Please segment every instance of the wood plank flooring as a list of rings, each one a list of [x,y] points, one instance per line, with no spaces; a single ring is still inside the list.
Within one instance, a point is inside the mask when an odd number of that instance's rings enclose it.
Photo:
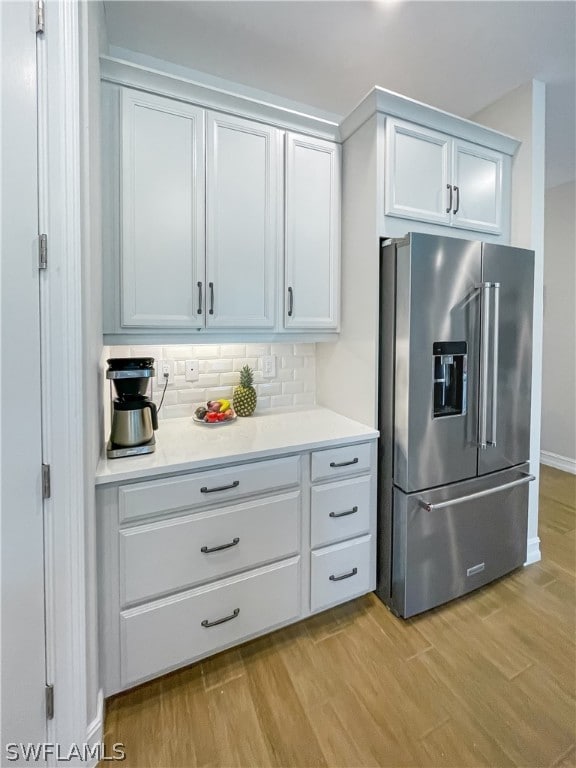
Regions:
[[[576,614],[575,609],[576,477],[543,466],[541,484],[540,531],[543,561],[521,570],[480,591],[407,622],[395,618],[372,594],[108,700],[104,738],[110,755],[114,742],[125,744],[127,766],[159,768],[229,768],[373,766],[439,768],[576,766]]]

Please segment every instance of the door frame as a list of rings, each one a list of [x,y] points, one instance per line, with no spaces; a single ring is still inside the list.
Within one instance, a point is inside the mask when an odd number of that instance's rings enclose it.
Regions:
[[[88,643],[98,641],[86,635],[90,628],[87,617],[90,595],[96,586],[88,581],[89,549],[86,535],[89,494],[93,493],[93,483],[87,470],[83,398],[86,378],[83,353],[84,321],[82,310],[82,289],[84,262],[89,256],[83,237],[83,227],[89,226],[82,204],[82,133],[86,116],[82,106],[83,68],[80,53],[81,31],[80,6],[88,0],[67,0],[63,2],[45,4],[45,33],[38,36],[39,109],[39,226],[48,236],[48,267],[41,277],[42,370],[43,376],[43,460],[51,466],[51,495],[45,504],[47,667],[48,680],[54,684],[54,718],[48,721],[48,741],[66,748],[70,745],[100,742],[103,722],[102,696],[95,702],[89,700],[89,677],[97,681],[98,669],[89,667]]]
[[[41,433],[40,326],[38,259],[38,192],[36,51],[34,5],[30,3],[5,3],[0,6],[0,38],[4,53],[0,59],[2,102],[2,132],[0,148],[2,175],[1,203],[2,259],[0,271],[2,310],[0,314],[2,374],[0,389],[2,397],[0,454],[1,458],[0,532],[1,586],[0,599],[2,696],[0,700],[0,764],[16,761],[19,766],[27,763],[21,744],[34,746],[39,765],[46,765],[45,757],[39,749],[46,740],[45,691],[46,679],[44,597],[44,537]]]

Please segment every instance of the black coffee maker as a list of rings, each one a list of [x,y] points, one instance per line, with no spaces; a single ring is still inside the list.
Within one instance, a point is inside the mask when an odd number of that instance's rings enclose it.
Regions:
[[[155,374],[153,358],[112,358],[107,360],[108,368],[105,377],[111,381],[111,432],[107,447],[107,458],[116,458],[150,453],[155,450],[155,442],[154,431],[158,428],[157,407],[148,395],[148,388]]]

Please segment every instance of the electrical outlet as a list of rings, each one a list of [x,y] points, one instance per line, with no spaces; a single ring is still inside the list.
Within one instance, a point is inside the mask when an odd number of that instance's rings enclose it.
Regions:
[[[168,379],[169,384],[173,383],[174,375],[174,362],[171,360],[159,360],[157,364],[157,379],[159,387],[163,387],[166,382],[166,376]]]
[[[274,378],[276,375],[276,357],[274,354],[269,356],[262,356],[262,372],[263,378]]]
[[[185,380],[188,382],[195,382],[199,380],[199,360],[185,360]]]

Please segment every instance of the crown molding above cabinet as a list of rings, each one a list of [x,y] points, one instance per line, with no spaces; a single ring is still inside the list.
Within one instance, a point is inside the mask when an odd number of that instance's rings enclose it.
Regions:
[[[106,56],[101,56],[100,60],[102,81],[137,89],[215,110],[223,111],[229,114],[261,121],[271,126],[298,132],[333,141],[340,141],[340,136],[338,123],[245,96],[237,94],[175,75],[169,74],[140,65]]]

